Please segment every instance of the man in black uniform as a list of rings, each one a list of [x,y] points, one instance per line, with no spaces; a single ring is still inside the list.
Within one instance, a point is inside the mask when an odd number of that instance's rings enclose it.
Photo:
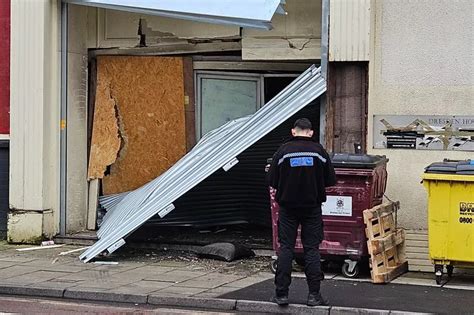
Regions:
[[[278,231],[279,235],[280,251],[275,279],[276,291],[274,302],[280,305],[288,305],[288,293],[291,282],[292,263],[297,235],[298,226],[301,225],[301,237],[304,250],[305,272],[309,290],[307,305],[312,306],[325,305],[329,304],[320,293],[320,283],[324,276],[321,271],[319,245],[323,239],[323,228],[321,204],[326,201],[325,188],[336,184],[335,172],[327,153],[321,145],[312,139],[313,133],[311,122],[305,117],[296,121],[292,130],[292,138],[281,146],[273,156],[272,163],[269,170],[268,177],[271,186],[277,190],[276,199],[280,206]]]

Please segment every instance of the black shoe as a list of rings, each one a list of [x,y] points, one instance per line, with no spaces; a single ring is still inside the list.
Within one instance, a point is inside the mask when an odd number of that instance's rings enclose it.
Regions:
[[[274,296],[272,299],[272,301],[280,306],[286,306],[290,303],[289,302],[288,296]]]
[[[310,306],[329,306],[329,301],[323,297],[320,293],[316,294],[309,294],[308,296],[307,305]]]

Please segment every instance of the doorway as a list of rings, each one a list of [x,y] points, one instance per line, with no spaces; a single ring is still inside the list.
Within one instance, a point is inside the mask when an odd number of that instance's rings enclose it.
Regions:
[[[315,140],[319,139],[319,126],[320,116],[319,100],[316,100],[291,117],[238,156],[239,163],[227,172],[219,170],[174,202],[176,209],[164,218],[154,217],[135,233],[134,237],[141,239],[154,240],[164,243],[204,244],[219,241],[241,241],[255,248],[264,248],[268,249],[272,247],[271,226],[271,215],[265,168],[266,162],[284,141],[290,137],[290,131],[296,119],[306,117],[310,119],[315,129]],[[261,74],[252,76],[252,80],[259,79],[261,106],[275,96],[295,79],[296,75]],[[231,101],[229,106],[240,106],[237,100],[243,96],[235,94],[255,95],[254,102],[247,102],[244,107],[251,113],[249,103],[255,105],[259,103],[255,94],[246,93],[240,85],[231,95],[236,98]],[[198,97],[198,108],[196,117],[203,115],[202,109],[210,105],[205,103],[208,98]],[[197,93],[203,94],[198,84]],[[220,124],[224,124],[226,119],[221,119]],[[197,126],[197,130],[202,130],[201,126]],[[246,88],[254,90],[255,86]],[[218,98],[209,98],[213,101]],[[218,92],[224,94],[225,90]],[[209,106],[215,106],[215,102]],[[201,124],[205,117],[197,125]],[[220,113],[226,112],[221,109]]]

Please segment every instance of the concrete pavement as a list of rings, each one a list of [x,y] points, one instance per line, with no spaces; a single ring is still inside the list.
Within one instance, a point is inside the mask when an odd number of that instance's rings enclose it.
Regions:
[[[223,299],[218,297],[267,280],[273,277],[268,268],[269,258],[262,257],[229,263],[200,259],[184,253],[171,253],[167,251],[154,252],[150,250],[127,251],[109,258],[106,262],[110,263],[112,258],[117,265],[102,265],[93,263],[85,264],[78,260],[78,252],[62,256],[58,254],[78,247],[68,246],[21,252],[15,250],[20,247],[7,245],[0,247],[0,294],[26,295],[31,296],[74,299],[94,301],[121,302],[179,307],[189,307],[224,311],[255,312],[273,312],[299,314],[315,313],[328,314],[331,308],[311,308],[301,305],[293,305],[285,309],[281,309],[268,302],[233,299]],[[474,282],[470,284],[464,279],[461,288],[474,288]],[[339,275],[331,274],[327,278],[339,279]],[[415,283],[415,279],[407,277],[405,281]],[[358,281],[368,281],[368,279],[361,279]],[[332,313],[339,309],[334,307]],[[348,312],[343,308],[340,312]]]

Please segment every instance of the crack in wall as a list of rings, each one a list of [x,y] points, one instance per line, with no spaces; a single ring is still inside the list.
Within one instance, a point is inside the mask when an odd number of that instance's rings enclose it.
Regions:
[[[306,40],[303,44],[299,45],[301,47],[297,47],[296,43],[292,42],[290,39],[286,39],[288,43],[288,46],[293,49],[296,49],[301,51],[306,48],[306,47],[311,41],[311,39]]]

